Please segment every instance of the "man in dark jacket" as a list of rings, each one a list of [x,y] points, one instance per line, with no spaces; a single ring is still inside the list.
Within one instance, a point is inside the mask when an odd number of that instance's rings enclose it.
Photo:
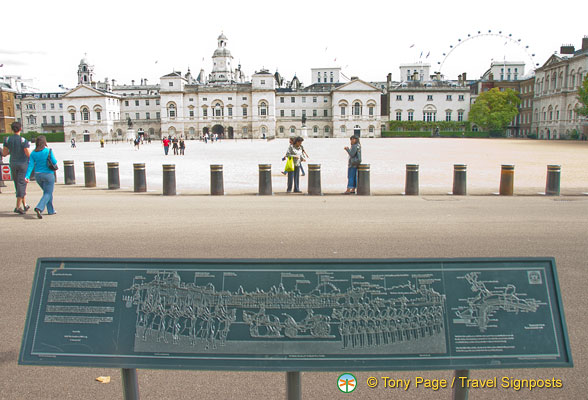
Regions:
[[[26,171],[27,171],[30,153],[30,145],[29,141],[21,136],[21,132],[22,126],[18,121],[11,124],[13,135],[5,139],[2,154],[3,157],[10,155],[10,166],[12,178],[14,182],[16,193],[16,205],[14,213],[25,214],[30,207],[25,200],[27,184],[25,180]]]

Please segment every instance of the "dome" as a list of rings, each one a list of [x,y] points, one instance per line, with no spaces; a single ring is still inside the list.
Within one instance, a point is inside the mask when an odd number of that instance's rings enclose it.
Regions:
[[[228,40],[226,36],[225,37],[224,33],[221,33],[221,34],[218,38],[217,40],[222,40],[226,41]]]
[[[231,57],[231,54],[229,50],[225,48],[217,48],[214,53],[213,56],[214,57]]]

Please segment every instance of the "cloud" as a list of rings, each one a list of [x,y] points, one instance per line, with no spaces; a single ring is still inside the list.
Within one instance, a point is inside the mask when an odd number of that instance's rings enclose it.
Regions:
[[[21,50],[1,49],[0,47],[0,55],[46,55],[47,53],[43,51],[31,50]]]
[[[3,64],[4,67],[19,66],[26,66],[30,65],[30,63],[23,60],[14,59],[0,58],[0,64]]]

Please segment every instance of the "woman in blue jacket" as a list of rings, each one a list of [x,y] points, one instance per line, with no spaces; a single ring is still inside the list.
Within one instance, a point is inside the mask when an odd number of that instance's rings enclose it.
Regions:
[[[49,215],[54,215],[56,212],[53,206],[53,193],[55,182],[55,175],[53,170],[48,168],[47,161],[50,156],[52,163],[57,165],[57,161],[51,150],[47,148],[47,144],[46,137],[42,135],[36,138],[36,148],[30,155],[29,164],[25,179],[27,183],[34,168],[37,182],[43,191],[43,195],[40,200],[35,209],[38,218],[41,219],[43,210],[47,207],[47,211]]]

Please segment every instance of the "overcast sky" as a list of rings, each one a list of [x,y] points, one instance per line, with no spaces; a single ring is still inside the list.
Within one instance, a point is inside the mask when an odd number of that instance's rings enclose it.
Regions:
[[[310,68],[339,66],[347,77],[356,76],[368,81],[385,81],[389,72],[395,81],[399,79],[399,65],[419,61],[431,64],[431,72],[436,71],[453,45],[453,52],[445,59],[441,72],[449,79],[456,79],[459,73],[468,72],[468,79],[478,78],[489,67],[491,60],[524,61],[528,73],[536,62],[542,65],[564,42],[580,47],[582,37],[588,34],[588,27],[585,22],[588,8],[582,1],[562,0],[549,6],[533,1],[375,1],[371,0],[355,1],[213,1],[199,2],[163,1],[159,2],[110,0],[96,2],[29,0],[25,2],[10,1],[2,5],[0,52],[0,76],[15,75],[34,79],[34,85],[43,90],[58,90],[59,83],[69,88],[76,86],[77,67],[86,52],[88,61],[95,66],[95,79],[114,78],[119,84],[146,78],[153,84],[163,75],[175,70],[185,72],[189,66],[194,76],[202,67],[208,74],[212,67],[211,56],[216,48],[218,35],[224,31],[235,65],[240,62],[247,77],[263,67],[273,72],[277,70],[289,81],[295,73],[306,85],[310,84]],[[465,40],[489,30],[494,34]]]

